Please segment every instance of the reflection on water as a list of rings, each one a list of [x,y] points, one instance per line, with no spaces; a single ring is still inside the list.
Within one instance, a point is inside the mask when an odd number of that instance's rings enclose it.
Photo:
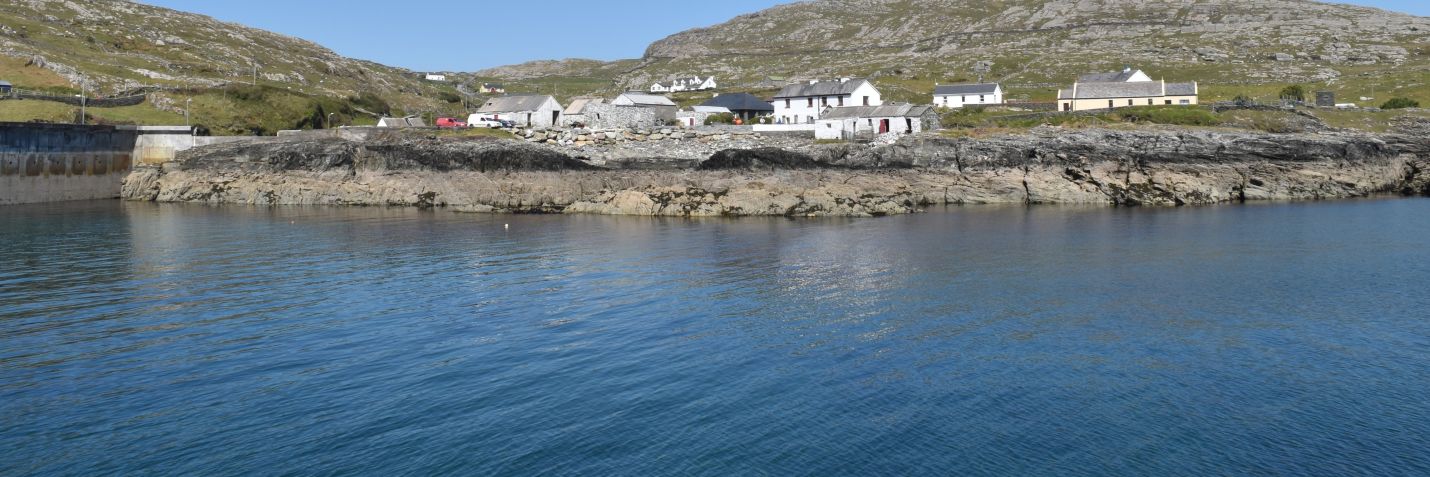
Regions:
[[[0,475],[305,473],[416,474],[1076,474],[1417,474],[1430,467],[1430,330],[1425,311],[1430,305],[1429,200],[1386,200],[1163,210],[1087,208],[969,207],[893,218],[806,220],[461,215],[386,208],[254,208],[100,202],[0,208]]]

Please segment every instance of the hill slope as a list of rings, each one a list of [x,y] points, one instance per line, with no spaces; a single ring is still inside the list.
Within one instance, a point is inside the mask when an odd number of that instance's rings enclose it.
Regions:
[[[76,94],[83,78],[92,94],[112,94],[132,90],[161,91],[155,108],[175,113],[183,111],[178,103],[198,93],[200,105],[209,105],[205,93],[221,94],[213,108],[242,109],[233,118],[211,118],[241,130],[244,122],[262,123],[262,116],[275,114],[274,107],[294,109],[271,127],[289,127],[316,112],[300,102],[329,103],[324,113],[344,109],[335,102],[352,103],[346,99],[368,96],[367,106],[386,104],[402,113],[444,109],[442,93],[457,94],[452,85],[427,82],[414,72],[341,56],[312,42],[217,20],[204,16],[119,0],[5,0],[0,7],[0,80],[14,76],[17,87]],[[264,101],[244,100],[261,95]]]
[[[651,44],[639,65],[617,78],[622,87],[639,87],[680,74],[716,74],[727,87],[770,88],[781,80],[844,76],[873,76],[898,97],[931,90],[933,83],[974,80],[973,66],[980,61],[993,62],[988,78],[1023,87],[1018,94],[1048,99],[1056,85],[1070,82],[1077,74],[1132,65],[1169,79],[1198,80],[1212,87],[1209,94],[1232,94],[1233,90],[1266,91],[1256,86],[1291,82],[1320,84],[1343,90],[1342,97],[1394,91],[1430,100],[1425,84],[1430,73],[1430,19],[1364,7],[1296,0],[1211,1],[1207,0],[992,0],[818,0],[779,6],[713,26],[679,33]]]

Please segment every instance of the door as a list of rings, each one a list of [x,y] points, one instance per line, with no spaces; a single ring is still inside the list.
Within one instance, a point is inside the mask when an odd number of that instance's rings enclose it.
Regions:
[[[888,133],[890,128],[890,119],[881,119],[880,122],[879,133],[882,134]]]
[[[555,126],[559,126],[559,121],[561,112],[559,111],[552,111],[552,125]]]
[[[527,113],[526,116],[526,122],[528,127],[532,126],[532,113]]]
[[[905,134],[912,134],[913,132],[912,123],[912,119],[910,118],[906,118],[906,129]]]

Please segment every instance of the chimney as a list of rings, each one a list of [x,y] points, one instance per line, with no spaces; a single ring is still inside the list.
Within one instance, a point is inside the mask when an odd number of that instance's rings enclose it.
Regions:
[[[846,83],[850,81],[850,78],[847,77],[843,77],[839,79],[841,83]]]

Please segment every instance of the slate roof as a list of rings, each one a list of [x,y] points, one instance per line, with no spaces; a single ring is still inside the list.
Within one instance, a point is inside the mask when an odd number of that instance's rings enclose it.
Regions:
[[[1059,99],[1101,99],[1159,97],[1164,96],[1163,82],[1155,81],[1151,82],[1113,83],[1081,83],[1076,86],[1076,94],[1074,98],[1074,90],[1067,89],[1059,91]],[[1171,96],[1194,95],[1196,88],[1195,83],[1166,83],[1165,95]]]
[[[733,111],[757,111],[774,112],[774,106],[770,103],[766,102],[755,96],[747,93],[734,93],[730,94],[722,94],[701,104],[704,106],[712,106],[723,107]]]
[[[933,111],[935,107],[928,105],[896,104],[886,104],[879,106],[864,106],[836,107],[830,108],[823,113],[820,119],[849,119],[895,117],[921,117]]]
[[[632,101],[635,105],[644,106],[677,106],[670,99],[664,96],[657,95],[639,92],[628,92],[621,95]]]
[[[499,83],[483,83],[483,88],[490,89],[502,89],[503,85]]]
[[[946,95],[995,94],[999,87],[997,83],[986,83],[983,84],[940,85],[936,87],[934,94],[941,96]]]
[[[1126,82],[1132,77],[1142,70],[1130,69],[1124,71],[1105,73],[1086,74],[1079,77],[1078,83],[1095,83],[1118,82]]]
[[[385,124],[389,127],[426,127],[425,123],[421,118],[415,117],[397,118],[385,117],[380,119],[379,124]]]
[[[568,115],[575,115],[584,114],[584,111],[589,104],[600,104],[605,102],[605,99],[595,98],[578,98],[573,100],[564,111],[563,114]]]
[[[851,94],[868,81],[864,79],[851,79],[847,82],[835,81],[823,81],[812,84],[807,83],[786,85],[779,93],[773,96],[777,99],[816,96],[835,96]]]
[[[478,111],[482,113],[490,113],[536,111],[540,109],[541,107],[551,96],[547,95],[526,94],[524,95],[507,95],[489,99]]]
[[[1166,94],[1169,96],[1191,96],[1197,94],[1197,86],[1195,82],[1190,82],[1186,83],[1166,83]]]

